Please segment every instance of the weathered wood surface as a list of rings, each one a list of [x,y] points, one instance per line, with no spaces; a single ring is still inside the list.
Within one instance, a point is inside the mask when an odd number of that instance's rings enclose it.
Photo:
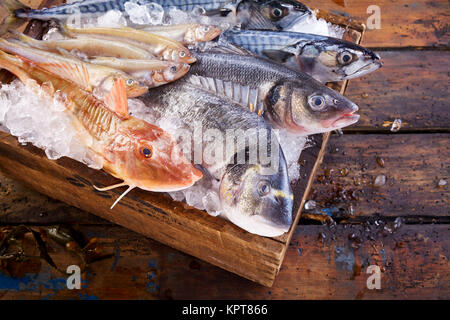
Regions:
[[[284,263],[273,288],[266,288],[225,271],[118,226],[98,227],[81,225],[78,230],[91,237],[97,237],[104,250],[114,252],[114,257],[93,263],[82,276],[82,290],[68,290],[65,286],[66,279],[54,271],[45,263],[30,262],[21,266],[11,265],[7,275],[0,271],[0,299],[120,299],[124,298],[135,299],[321,299],[450,299],[449,249],[450,234],[448,225],[410,225],[402,226],[392,234],[372,224],[370,232],[364,231],[364,226],[338,226],[333,229],[323,226],[299,226],[295,232]],[[53,244],[51,254],[57,264],[61,267],[79,263],[78,259],[62,248]],[[367,270],[368,265],[378,265],[381,270],[381,290],[369,290],[366,285],[368,277]]]
[[[429,219],[441,217],[450,223],[449,208],[450,199],[447,185],[439,188],[438,183],[441,179],[448,181],[450,174],[450,147],[449,142],[450,134],[398,134],[393,135],[379,134],[356,135],[352,134],[345,134],[341,137],[334,135],[328,145],[324,161],[318,173],[309,199],[313,199],[327,207],[348,208],[351,204],[354,212],[333,213],[332,216],[339,219],[351,219],[362,216],[403,217],[414,217],[423,216]],[[385,176],[386,181],[385,185],[377,186],[374,179],[379,176]]]
[[[450,13],[450,7],[447,0],[421,0],[417,1],[401,0],[394,1],[390,0],[344,0],[340,1],[326,0],[303,0],[302,2],[314,8],[326,9],[332,13],[341,14],[350,18],[355,21],[366,23],[371,14],[367,13],[368,6],[375,5],[380,8],[381,18],[381,28],[372,30],[368,29],[362,44],[371,47],[379,47],[392,48],[416,46],[430,46],[437,47],[448,46],[450,38],[448,17]]]
[[[329,8],[332,13],[346,12],[352,21],[365,21],[369,15],[365,12],[369,5],[375,4],[381,7],[382,30],[368,30],[363,44],[380,49],[385,63],[383,68],[361,80],[352,80],[348,89],[349,97],[361,106],[361,121],[342,137],[332,136],[322,169],[316,178],[310,197],[322,204],[342,185],[356,191],[357,201],[343,201],[353,205],[354,217],[332,216],[341,224],[334,228],[312,225],[297,225],[283,265],[273,288],[265,288],[120,227],[110,225],[105,221],[31,191],[25,191],[19,183],[0,177],[0,196],[8,194],[7,199],[0,197],[0,210],[6,206],[7,214],[0,214],[0,224],[14,224],[26,221],[33,224],[74,223],[79,216],[79,229],[89,237],[99,237],[115,250],[116,258],[94,263],[84,276],[86,288],[79,292],[65,291],[64,280],[53,273],[45,262],[41,268],[33,264],[13,270],[17,278],[0,274],[0,283],[11,287],[0,289],[2,298],[169,298],[207,298],[294,299],[335,298],[366,299],[391,298],[450,299],[448,248],[450,233],[448,187],[437,188],[437,180],[449,180],[448,141],[449,121],[448,109],[448,21],[449,7],[447,1],[417,1],[412,4],[405,0],[376,2],[349,0],[340,1],[322,0],[312,2],[307,0],[307,4],[320,8]],[[367,290],[365,284],[368,275],[364,274],[368,264],[377,264],[383,268],[382,290]],[[400,133],[353,135],[362,132],[390,133],[383,123],[400,117],[404,123]],[[64,264],[73,263],[73,259],[60,249],[54,253],[57,262]],[[393,229],[393,220],[400,215],[406,223],[425,223],[404,225],[392,235],[387,231]],[[377,175],[387,175],[387,184],[375,189],[371,183]],[[406,47],[433,46],[443,50],[420,50]],[[384,159],[385,167],[381,168],[375,160],[378,155]],[[339,170],[346,168],[349,174],[343,176]],[[429,134],[401,134],[418,131]],[[29,278],[19,272],[31,271]],[[310,223],[306,218],[301,223]]]
[[[411,131],[448,131],[450,122],[450,97],[448,68],[450,57],[450,51],[420,51],[414,50],[409,51],[401,50],[397,51],[379,51],[385,65],[375,72],[359,79],[350,80],[346,94],[349,98],[360,106],[361,119],[358,123],[344,130],[348,131],[378,131],[389,132],[390,126],[383,127],[387,120],[393,122],[396,118],[402,119],[403,124],[400,132]]]

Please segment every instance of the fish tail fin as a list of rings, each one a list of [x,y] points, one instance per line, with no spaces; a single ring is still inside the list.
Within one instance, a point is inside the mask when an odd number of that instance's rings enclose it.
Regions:
[[[23,4],[17,0],[0,0],[0,5],[6,9],[9,14],[3,21],[0,25],[0,36],[6,33],[8,30],[17,28],[26,22],[27,18],[18,17],[18,13],[22,12],[23,14],[27,11],[31,10],[31,8]]]
[[[0,50],[0,69],[3,69],[7,70],[19,78],[22,82],[26,83],[30,78],[29,74],[24,69],[24,62],[20,59],[16,57],[6,53],[5,52]]]

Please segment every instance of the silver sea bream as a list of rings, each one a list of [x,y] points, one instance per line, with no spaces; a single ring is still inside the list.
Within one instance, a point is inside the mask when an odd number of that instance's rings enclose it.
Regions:
[[[181,133],[183,140],[188,136],[194,136],[197,129],[201,128],[203,134],[211,130],[221,133],[221,137],[231,133],[246,139],[240,143],[236,142],[234,152],[216,155],[213,160],[207,158],[206,153],[211,146],[206,139],[201,139],[204,152],[198,160],[198,154],[193,156],[192,160],[203,167],[206,172],[202,180],[211,179],[212,187],[219,195],[222,216],[228,219],[235,224],[250,232],[265,236],[278,236],[288,231],[292,223],[293,194],[289,182],[288,172],[285,158],[277,139],[272,130],[263,119],[253,112],[245,109],[225,97],[220,97],[207,90],[201,89],[187,82],[179,81],[159,88],[152,89],[152,92],[140,98],[147,106],[149,110],[156,119],[174,118],[181,123],[181,129],[188,130]],[[250,152],[256,148],[259,150],[257,158],[253,158]],[[262,149],[266,155],[265,159],[261,155]],[[265,133],[267,140],[261,138]],[[214,148],[215,152],[222,149]],[[171,132],[176,137],[176,132]]]

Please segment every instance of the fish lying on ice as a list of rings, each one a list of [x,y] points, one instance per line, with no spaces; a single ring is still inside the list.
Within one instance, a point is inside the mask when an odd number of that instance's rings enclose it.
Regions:
[[[188,49],[178,42],[171,39],[148,32],[127,27],[117,28],[104,28],[100,27],[88,28],[72,28],[66,26],[62,28],[64,33],[69,36],[77,38],[96,38],[100,40],[112,40],[120,42],[129,43],[133,45],[149,51],[153,55],[169,61],[174,61],[178,62],[191,63],[195,62],[195,58],[193,57]]]
[[[105,171],[124,181],[120,184],[98,190],[107,190],[122,186],[128,186],[127,190],[116,200],[112,207],[127,193],[135,187],[150,191],[164,192],[183,189],[189,187],[202,177],[201,172],[194,167],[182,154],[175,140],[169,134],[158,127],[129,115],[128,106],[123,79],[119,78],[114,84],[111,92],[102,100],[97,98],[92,94],[78,87],[75,83],[66,80],[18,57],[11,56],[0,50],[0,68],[6,69],[14,74],[23,82],[32,87],[37,84],[45,89],[50,99],[56,95],[65,102],[66,109],[80,133],[84,145],[103,158]],[[79,70],[78,76],[82,76],[83,70]]]
[[[128,98],[142,95],[148,90],[147,86],[141,84],[131,76],[119,70],[108,67],[87,63],[74,57],[61,56],[57,54],[34,48],[28,46],[17,42],[11,42],[4,39],[0,39],[0,50],[26,58],[49,72],[55,73],[67,80],[72,81],[86,90],[92,92],[95,90],[100,93],[100,95],[111,90],[116,79],[121,77],[124,81]],[[76,71],[84,70],[83,75]]]
[[[199,87],[205,88],[223,96],[224,95],[238,103],[261,115],[275,127],[281,127],[293,132],[304,135],[325,132],[344,127],[352,124],[358,121],[360,115],[354,114],[358,109],[357,105],[337,92],[312,78],[308,75],[273,61],[255,55],[230,45],[210,48],[204,51],[200,50],[193,52],[197,60],[196,64],[191,66],[191,71],[180,81],[188,81]]]
[[[166,84],[177,80],[184,76],[189,71],[190,65],[186,63],[178,63],[170,61],[154,60],[121,59],[112,57],[98,57],[89,60],[90,63],[101,65],[121,70],[132,76],[151,88]]]
[[[44,41],[35,39],[21,33],[13,31],[10,31],[14,37],[18,39],[23,43],[36,48],[49,51],[56,53],[60,53],[63,50],[90,58],[99,56],[106,57],[113,57],[125,59],[129,59],[152,60],[156,57],[146,50],[128,43],[116,41],[106,40],[98,41],[98,39],[87,38],[73,39],[49,40]]]
[[[343,40],[335,38],[310,34],[291,32],[281,32],[249,30],[229,30],[222,35],[223,39],[236,45],[247,49],[257,54],[291,66],[310,75],[317,80],[323,82],[341,81],[341,80],[357,78],[374,71],[382,66],[379,55],[372,51],[356,44]]]
[[[177,80],[186,74],[189,69],[189,64],[178,62],[157,60],[156,58],[150,55],[144,56],[142,59],[122,58],[120,56],[129,56],[137,52],[133,47],[119,42],[103,40],[101,41],[85,38],[81,39],[57,40],[53,41],[40,41],[19,33],[13,34],[22,41],[22,44],[26,44],[36,48],[40,48],[43,50],[49,48],[53,51],[61,53],[64,55],[71,55],[97,65],[105,66],[109,68],[120,70],[130,75],[135,79],[143,83],[150,88],[162,85]],[[117,53],[117,57],[102,56],[103,52],[99,51],[98,49],[109,44],[120,44],[121,51]],[[112,46],[108,49],[104,48],[109,54],[113,54],[117,51]],[[93,42],[103,43],[95,48]],[[92,43],[92,48],[87,45]],[[89,55],[85,54],[87,50]]]
[[[234,151],[223,155],[217,150],[223,150],[223,141],[219,141],[220,145],[212,145],[218,156],[208,160],[203,152],[200,157],[194,154],[194,162],[203,166],[208,173],[205,177],[209,176],[217,182],[222,214],[236,225],[252,233],[267,236],[278,236],[288,231],[292,223],[293,194],[289,183],[288,172],[285,157],[272,130],[264,119],[234,103],[225,97],[218,96],[211,92],[196,87],[186,82],[179,81],[154,89],[149,93],[139,98],[147,105],[156,118],[167,117],[174,117],[182,122],[182,127],[195,137],[196,130],[200,129],[204,132],[211,130],[218,131],[222,137],[228,134],[235,134],[240,137],[246,137],[246,141],[241,143],[236,142]],[[252,158],[246,154],[250,149],[259,147],[259,157]],[[210,146],[205,137],[201,141],[205,152]],[[259,137],[264,131],[267,135],[267,141]],[[261,150],[266,150],[267,158],[262,159]],[[189,134],[183,134],[184,138]]]
[[[306,6],[295,0],[140,0],[139,4],[156,3],[166,9],[173,7],[185,11],[191,11],[199,7],[205,10],[205,14],[212,15],[216,14],[225,15],[231,13],[234,17],[244,28],[261,29],[285,29],[290,27],[311,14],[310,9]],[[34,10],[23,4],[17,0],[2,0],[1,4],[10,14],[5,20],[0,28],[0,34],[4,33],[9,29],[14,29],[21,25],[26,21],[31,19],[46,20],[54,19],[64,22],[75,14],[79,14],[84,18],[98,17],[111,10],[116,10],[121,11],[127,18],[127,15],[124,4],[131,0],[82,0],[74,3],[61,5],[49,8],[38,10]]]
[[[179,42],[185,45],[194,44],[198,42],[203,42],[210,41],[214,39],[222,33],[222,29],[216,26],[192,23],[193,24],[181,24],[162,26],[147,26],[144,28],[142,30],[168,38]]]

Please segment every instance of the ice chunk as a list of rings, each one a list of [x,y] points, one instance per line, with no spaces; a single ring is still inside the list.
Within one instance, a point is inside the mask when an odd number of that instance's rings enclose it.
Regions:
[[[129,18],[132,23],[142,25],[154,25],[161,24],[164,16],[164,11],[163,7],[156,3],[150,3],[142,5],[135,1],[129,1],[124,4],[125,11]]]
[[[401,129],[402,125],[402,120],[400,119],[395,119],[392,124],[390,130],[392,132],[397,132]]]
[[[51,28],[43,37],[42,39],[46,41],[49,40],[59,40],[64,39],[64,37],[60,32],[58,28]]]
[[[340,26],[334,25],[320,18],[318,19],[316,15],[318,12],[314,11],[310,16],[296,24],[290,27],[287,31],[315,34],[325,36],[333,37],[341,39],[344,33],[345,29],[341,28]]]
[[[149,15],[149,18],[150,24],[157,25],[162,23],[165,11],[164,11],[163,7],[156,3],[151,3],[144,6]]]
[[[304,206],[305,210],[311,210],[316,208],[317,204],[314,200],[308,200],[305,204]]]
[[[285,157],[288,169],[288,174],[291,181],[299,179],[299,172],[300,166],[298,162],[300,155],[302,151],[307,145],[308,140],[306,136],[295,134],[283,129],[275,130],[276,133]]]
[[[386,181],[386,176],[384,175],[379,175],[375,178],[374,185],[380,187],[384,185],[385,185]]]
[[[207,190],[205,195],[202,198],[203,205],[208,213],[213,216],[218,216],[221,212],[221,208],[219,196],[217,191],[213,190]]]
[[[108,11],[103,15],[97,18],[97,21],[96,26],[101,27],[109,27],[114,28],[126,26],[127,24],[125,17],[124,18],[123,13],[118,10],[111,10],[109,11]],[[128,2],[124,5],[126,6],[129,2]]]

